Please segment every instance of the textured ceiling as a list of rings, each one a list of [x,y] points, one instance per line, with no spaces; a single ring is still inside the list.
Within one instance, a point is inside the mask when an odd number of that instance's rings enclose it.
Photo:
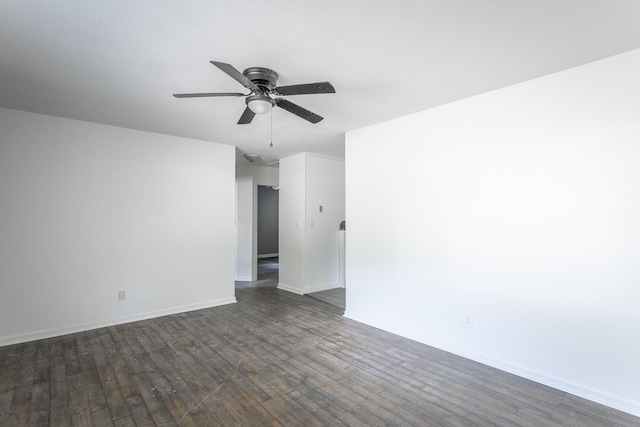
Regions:
[[[385,0],[326,0],[314,2],[283,0],[205,0],[175,1],[3,0],[0,4],[0,106],[9,108],[234,145],[243,152],[258,153],[260,165],[304,151],[336,156],[344,154],[344,132],[579,65],[640,47],[640,2],[633,0],[482,0]],[[257,115],[251,125],[236,125],[245,105],[242,98],[175,99],[171,94],[187,92],[244,92],[241,85],[210,64],[210,59],[230,63],[240,70],[253,66],[265,66],[280,73],[279,85],[286,85],[328,80],[335,86],[337,94],[291,96],[287,98],[326,118],[315,126],[281,109],[273,110],[273,148],[268,147],[271,139],[271,115]]]

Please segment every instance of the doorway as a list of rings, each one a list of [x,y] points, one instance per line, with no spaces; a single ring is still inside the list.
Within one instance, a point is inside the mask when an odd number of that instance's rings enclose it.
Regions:
[[[277,277],[279,264],[278,259],[279,254],[278,250],[279,244],[278,238],[279,234],[279,186],[270,186],[258,185],[257,206],[257,244],[258,280]]]

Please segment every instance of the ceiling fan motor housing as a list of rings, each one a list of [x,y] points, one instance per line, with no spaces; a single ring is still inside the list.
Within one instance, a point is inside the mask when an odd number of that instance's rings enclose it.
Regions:
[[[273,92],[277,85],[278,75],[275,71],[267,68],[261,67],[252,67],[244,70],[243,74],[256,85],[264,89],[269,93]]]
[[[252,67],[244,70],[243,75],[253,82],[258,88],[258,90],[253,89],[253,94],[246,97],[245,100],[247,106],[255,113],[261,114],[270,111],[274,104],[274,100],[271,98],[270,94],[274,93],[277,84],[278,74],[273,70],[262,67]]]

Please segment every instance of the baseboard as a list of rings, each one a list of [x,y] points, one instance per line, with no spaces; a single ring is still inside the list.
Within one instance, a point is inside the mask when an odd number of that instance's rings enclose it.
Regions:
[[[292,287],[282,283],[278,283],[277,289],[279,289],[290,292],[300,295],[304,295],[304,294],[300,289]]]
[[[237,302],[235,297],[233,297],[192,304],[136,314],[124,316],[106,320],[81,324],[68,327],[45,330],[5,337],[0,338],[0,347],[10,345],[22,343],[36,340],[49,338],[111,326],[170,315],[235,303]]]
[[[278,257],[279,255],[279,253],[274,253],[270,254],[265,254],[257,255],[258,260],[259,259],[264,258],[271,258]]]
[[[606,393],[550,375],[486,355],[477,353],[464,349],[451,346],[409,333],[396,327],[390,327],[381,322],[361,316],[348,310],[344,312],[344,317],[421,343],[483,364],[518,376],[589,400],[636,416],[640,416],[640,403]]]
[[[304,288],[304,294],[307,294],[331,289],[340,288],[339,284],[336,282],[332,282],[334,283],[330,283],[318,285],[307,287]]]

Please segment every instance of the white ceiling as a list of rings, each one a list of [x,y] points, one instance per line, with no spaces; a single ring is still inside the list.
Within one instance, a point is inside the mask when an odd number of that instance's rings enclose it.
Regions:
[[[4,0],[0,2],[0,106],[9,108],[234,145],[244,153],[258,153],[260,165],[304,151],[335,156],[344,155],[344,132],[635,49],[640,47],[640,2],[635,0],[325,0],[312,2],[285,0],[188,0],[101,0]],[[251,125],[236,125],[245,107],[242,97],[175,99],[172,93],[197,92],[247,92],[237,82],[209,63],[210,59],[233,64],[239,71],[252,66],[265,66],[280,73],[280,86],[330,80],[337,94],[288,96],[290,100],[326,118],[315,126],[277,107],[273,113],[273,148],[270,148],[270,115],[257,115]]]

